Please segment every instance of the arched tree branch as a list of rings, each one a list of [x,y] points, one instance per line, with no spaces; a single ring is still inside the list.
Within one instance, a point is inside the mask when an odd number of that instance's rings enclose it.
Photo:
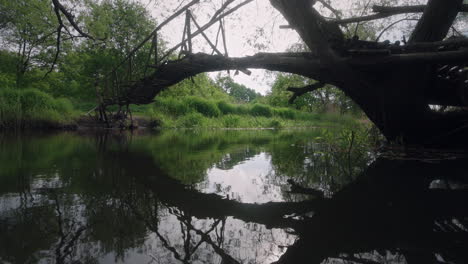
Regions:
[[[293,92],[293,94],[289,100],[289,104],[291,104],[299,97],[308,92],[311,92],[321,88],[325,86],[326,85],[322,82],[318,82],[304,87],[291,87],[287,88],[288,91]]]

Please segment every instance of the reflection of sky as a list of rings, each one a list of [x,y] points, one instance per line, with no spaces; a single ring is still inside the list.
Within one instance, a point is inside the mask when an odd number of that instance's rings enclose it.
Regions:
[[[247,203],[264,203],[272,201],[278,202],[284,200],[282,196],[280,186],[272,184],[269,180],[274,174],[271,165],[271,157],[265,153],[261,153],[232,167],[232,169],[224,170],[214,167],[208,170],[206,180],[199,185],[199,189],[204,192],[217,194]]]

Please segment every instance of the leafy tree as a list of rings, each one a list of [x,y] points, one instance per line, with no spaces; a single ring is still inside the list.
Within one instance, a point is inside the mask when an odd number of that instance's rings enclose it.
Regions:
[[[56,44],[55,38],[56,28],[50,26],[55,18],[49,1],[45,0],[20,0],[16,1],[0,0],[0,13],[3,17],[0,21],[0,35],[6,46],[9,51],[15,51],[16,57],[15,70],[16,68],[16,87],[22,87],[27,85],[24,81],[24,76],[32,66],[36,66],[44,67],[53,60],[54,48]]]
[[[241,84],[235,82],[230,76],[222,77],[218,75],[216,82],[223,90],[231,96],[237,101],[240,102],[244,102],[246,103],[251,102],[261,97],[261,94],[257,93],[256,91]]]

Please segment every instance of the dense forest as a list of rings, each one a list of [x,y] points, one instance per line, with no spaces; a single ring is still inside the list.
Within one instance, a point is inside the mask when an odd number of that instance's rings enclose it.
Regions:
[[[57,16],[50,0],[24,0],[16,1],[0,0],[0,38],[2,42],[0,53],[0,128],[30,128],[45,127],[72,128],[88,121],[99,101],[100,93],[98,82],[130,54],[133,48],[158,26],[159,19],[151,16],[147,8],[140,2],[123,0],[87,1],[86,5],[71,1],[66,3],[68,8],[74,12],[75,19],[91,38],[57,33],[70,29],[55,28]],[[339,121],[352,122],[353,116],[361,117],[359,108],[339,90],[331,86],[297,98],[290,102],[291,93],[287,88],[304,86],[316,82],[298,75],[282,73],[273,75],[271,79],[271,90],[264,96],[252,89],[234,81],[232,71],[215,76],[204,73],[179,83],[158,95],[150,105],[130,105],[135,120],[150,126],[171,127],[275,127],[311,126],[335,123]],[[146,57],[151,51],[151,43],[147,43],[134,55],[133,67],[145,72],[149,70]],[[160,57],[167,49],[167,43],[161,36],[157,41]]]

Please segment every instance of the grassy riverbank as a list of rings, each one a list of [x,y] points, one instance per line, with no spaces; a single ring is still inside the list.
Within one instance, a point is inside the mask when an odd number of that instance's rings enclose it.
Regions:
[[[136,112],[145,116],[162,128],[277,128],[300,127],[327,126],[345,125],[355,123],[356,119],[349,115],[343,115],[331,113],[310,113],[298,111],[290,108],[280,108],[258,103],[250,104],[235,104],[222,100],[214,100],[204,99],[197,97],[185,97],[181,98],[157,98],[155,103],[140,109],[136,108]]]
[[[65,128],[75,126],[75,119],[79,116],[79,112],[75,111],[71,102],[65,98],[54,98],[48,94],[36,89],[2,89],[0,92],[0,129],[7,129],[42,128]]]
[[[179,97],[181,98],[167,97],[156,98],[155,102],[149,105],[139,106],[132,106],[133,113],[140,120],[146,120],[148,124],[152,124],[160,128],[278,128],[330,126],[348,125],[356,123],[356,119],[349,115],[343,115],[332,113],[310,113],[283,107],[273,107],[265,104],[253,103],[236,104],[225,100],[213,100],[192,96]],[[80,126],[79,119],[95,104],[91,103],[73,103],[67,98],[56,98],[36,89],[2,89],[0,93],[0,129],[62,128],[71,128]]]

